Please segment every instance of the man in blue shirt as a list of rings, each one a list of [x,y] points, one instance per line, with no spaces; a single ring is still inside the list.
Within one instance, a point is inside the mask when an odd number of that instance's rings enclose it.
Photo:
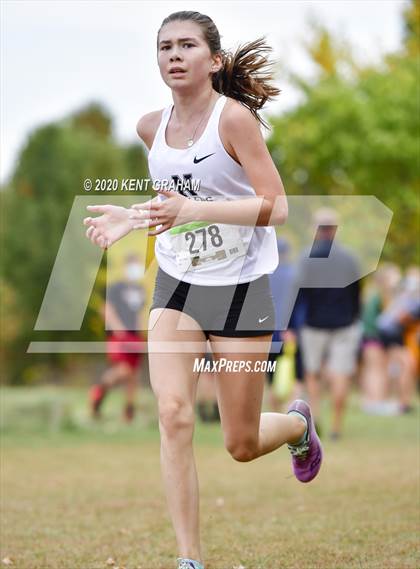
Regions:
[[[319,409],[321,390],[321,370],[330,382],[330,390],[333,402],[333,418],[331,438],[336,440],[341,434],[343,417],[350,386],[350,380],[356,369],[358,350],[362,331],[359,319],[360,309],[360,288],[359,284],[360,272],[356,258],[352,253],[334,240],[339,218],[333,209],[323,208],[315,213],[314,219],[317,229],[314,243],[310,252],[306,251],[300,260],[298,268],[298,282],[316,282],[320,269],[310,260],[314,258],[329,258],[331,262],[329,268],[331,275],[340,275],[340,280],[352,283],[344,287],[318,287],[300,289],[306,308],[305,325],[302,330],[301,337],[306,386],[315,418],[319,422]],[[334,249],[332,254],[333,241]]]

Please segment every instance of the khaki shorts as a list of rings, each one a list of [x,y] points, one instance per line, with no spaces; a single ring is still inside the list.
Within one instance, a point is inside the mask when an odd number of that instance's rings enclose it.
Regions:
[[[324,329],[304,326],[301,332],[301,342],[303,357],[304,368],[306,372],[313,373],[318,373],[324,362],[328,371],[335,373],[347,375],[353,374],[356,368],[358,348],[362,335],[362,327],[361,323],[357,321],[349,326],[335,329]]]

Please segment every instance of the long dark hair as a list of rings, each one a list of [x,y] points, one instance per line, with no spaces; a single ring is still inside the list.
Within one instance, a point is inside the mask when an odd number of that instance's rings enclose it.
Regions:
[[[158,32],[158,37],[163,26],[174,21],[192,21],[200,25],[205,39],[213,56],[219,52],[222,56],[223,66],[217,73],[213,74],[212,81],[213,87],[216,91],[239,101],[246,106],[261,124],[267,127],[267,123],[261,118],[258,112],[264,105],[268,101],[279,95],[280,90],[272,85],[273,77],[272,67],[274,63],[267,60],[267,54],[273,50],[266,43],[264,37],[240,46],[234,53],[222,50],[219,31],[211,18],[198,12],[192,11],[180,11],[171,14],[164,19]]]

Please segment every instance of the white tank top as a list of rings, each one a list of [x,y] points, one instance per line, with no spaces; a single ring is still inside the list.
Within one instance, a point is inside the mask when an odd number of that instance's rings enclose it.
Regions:
[[[253,227],[207,222],[195,222],[172,228],[156,237],[155,254],[160,268],[176,279],[199,285],[230,285],[251,281],[275,270],[278,264],[278,253],[274,226]],[[219,119],[227,98],[220,95],[213,109],[203,134],[190,148],[177,149],[167,145],[165,134],[167,125],[172,112],[173,104],[163,110],[161,121],[148,156],[149,169],[155,188],[160,185],[161,189],[175,189],[184,196],[201,201],[232,200],[256,196],[243,168],[227,153],[219,136]],[[167,199],[160,195],[159,200]]]

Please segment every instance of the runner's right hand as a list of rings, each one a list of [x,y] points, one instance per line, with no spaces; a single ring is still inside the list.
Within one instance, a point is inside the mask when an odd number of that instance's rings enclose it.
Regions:
[[[91,212],[103,214],[95,218],[89,217],[85,218],[83,222],[88,228],[86,232],[86,237],[90,239],[93,243],[100,246],[101,248],[106,249],[130,232],[135,224],[133,220],[128,217],[132,214],[132,210],[120,206],[110,205],[91,205],[86,208]]]

